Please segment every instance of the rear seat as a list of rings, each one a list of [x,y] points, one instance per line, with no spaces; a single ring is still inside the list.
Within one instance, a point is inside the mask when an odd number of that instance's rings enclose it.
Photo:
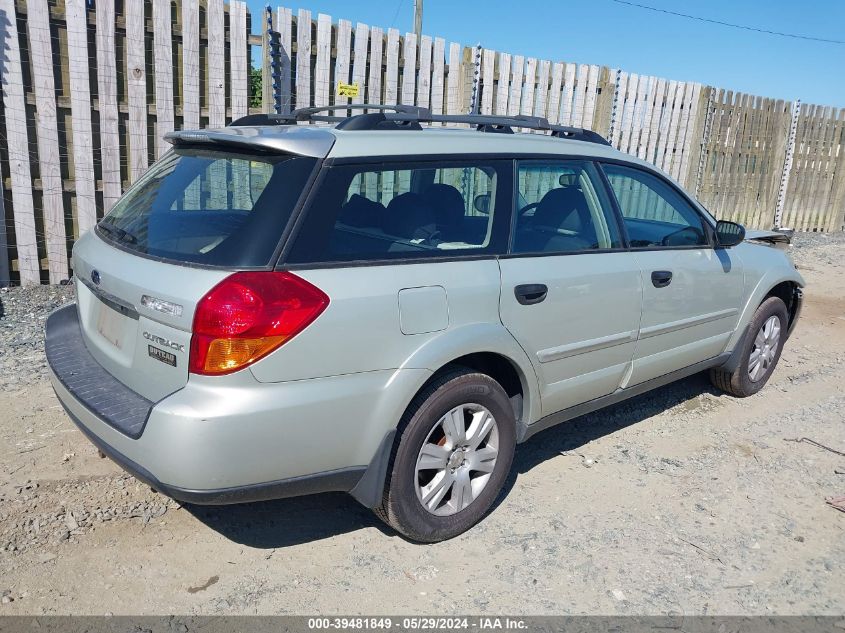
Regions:
[[[342,230],[335,235],[335,252],[358,252],[362,250],[376,253],[411,250],[418,243],[424,248],[435,246],[440,242],[460,241],[468,227],[463,227],[464,215],[463,198],[456,188],[449,185],[433,185],[422,194],[407,192],[394,197],[387,207],[360,194],[353,194],[342,207],[338,216],[338,223],[355,230]]]

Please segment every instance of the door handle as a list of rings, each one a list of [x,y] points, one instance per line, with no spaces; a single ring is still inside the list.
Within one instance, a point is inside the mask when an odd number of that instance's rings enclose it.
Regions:
[[[651,279],[654,287],[658,288],[662,288],[668,286],[671,282],[673,274],[671,271],[653,271],[651,275]]]
[[[544,284],[525,284],[514,287],[514,293],[517,300],[521,305],[532,305],[542,302],[546,297],[548,293],[548,287]]]

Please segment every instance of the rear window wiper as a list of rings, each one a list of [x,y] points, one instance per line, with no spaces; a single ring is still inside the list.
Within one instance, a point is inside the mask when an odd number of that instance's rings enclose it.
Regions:
[[[138,240],[136,236],[130,232],[117,226],[110,222],[102,219],[98,226],[109,234],[116,236],[117,241],[126,242],[132,244],[137,244]]]

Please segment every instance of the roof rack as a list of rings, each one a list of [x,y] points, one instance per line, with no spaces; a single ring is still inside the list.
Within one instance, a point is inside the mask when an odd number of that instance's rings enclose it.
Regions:
[[[606,139],[592,130],[550,124],[546,118],[523,115],[505,116],[468,114],[452,115],[434,115],[427,108],[405,105],[359,104],[344,104],[296,109],[291,114],[260,114],[243,117],[232,122],[231,126],[296,124],[300,122],[326,122],[337,123],[336,130],[357,130],[422,129],[420,123],[455,123],[473,125],[480,132],[512,134],[515,127],[549,132],[551,136],[601,144],[611,145]],[[346,110],[365,110],[372,112],[350,116],[342,116],[320,113]]]

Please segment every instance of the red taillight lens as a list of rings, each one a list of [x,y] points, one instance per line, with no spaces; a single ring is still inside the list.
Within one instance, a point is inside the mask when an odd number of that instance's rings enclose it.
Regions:
[[[318,288],[301,278],[286,272],[238,272],[225,279],[206,294],[198,303],[194,317],[189,369],[193,374],[218,375],[234,372],[261,358],[300,332],[318,317],[329,304],[329,297]]]

